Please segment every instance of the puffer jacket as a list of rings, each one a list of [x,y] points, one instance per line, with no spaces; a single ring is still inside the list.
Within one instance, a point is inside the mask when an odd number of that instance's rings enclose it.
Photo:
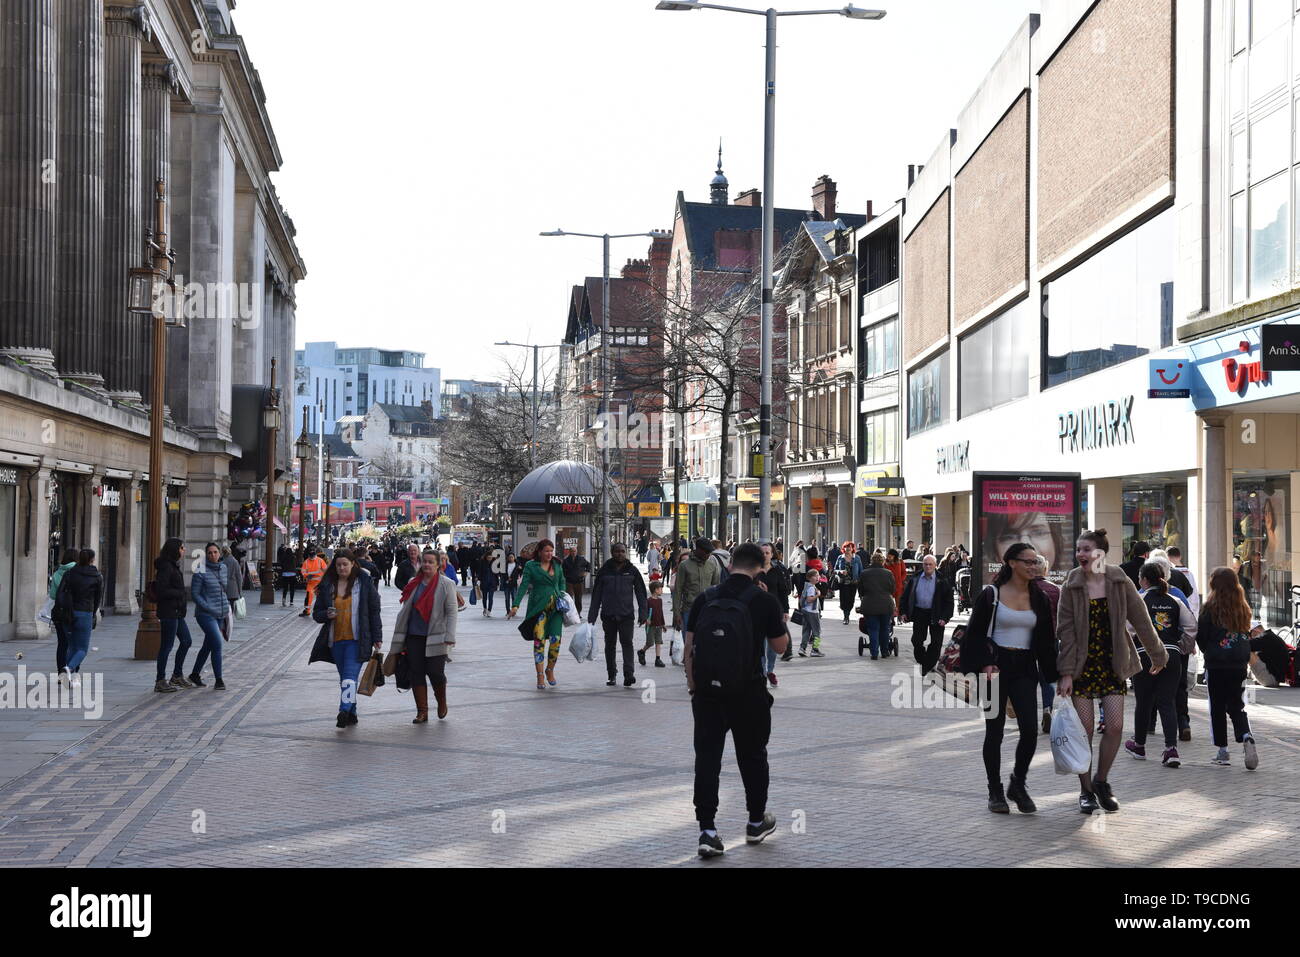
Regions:
[[[66,571],[60,584],[59,593],[59,603],[73,611],[84,612],[95,612],[99,610],[104,596],[104,585],[102,576],[94,565],[78,565]]]
[[[646,616],[648,597],[644,581],[638,569],[629,560],[618,564],[611,558],[602,567],[597,575],[591,595],[587,621],[594,624],[598,616],[609,619],[629,619],[636,613],[635,621],[643,621]]]
[[[157,615],[160,620],[184,619],[186,615],[187,601],[183,574],[178,563],[160,556],[154,561],[155,575],[154,585],[158,600]]]
[[[1168,654],[1154,628],[1146,605],[1122,567],[1107,565],[1105,569],[1105,590],[1111,626],[1112,670],[1120,680],[1126,680],[1142,669],[1134,643],[1127,638],[1126,625],[1131,625],[1152,664],[1163,668],[1168,663]],[[1087,571],[1076,567],[1068,575],[1063,585],[1057,611],[1057,635],[1059,640],[1058,669],[1060,676],[1080,676],[1086,662],[1089,639],[1089,600],[1087,592]]]
[[[196,617],[202,615],[220,620],[227,616],[230,606],[227,596],[227,567],[220,562],[214,563],[205,561],[204,570],[194,573],[191,582],[191,597],[194,603]]]

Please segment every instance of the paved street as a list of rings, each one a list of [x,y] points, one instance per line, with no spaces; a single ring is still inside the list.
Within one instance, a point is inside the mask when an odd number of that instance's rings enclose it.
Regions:
[[[1204,693],[1192,701],[1195,740],[1182,751],[1186,764],[1176,772],[1121,756],[1111,780],[1124,809],[1099,824],[1076,813],[1074,780],[1055,776],[1044,737],[1028,783],[1041,811],[1034,817],[988,815],[979,752],[983,723],[973,710],[892,708],[890,678],[912,664],[905,634],[901,658],[873,663],[856,655],[856,627],[843,627],[828,607],[827,658],[782,664],[773,721],[771,804],[782,827],[768,844],[743,846],[744,799],[729,748],[724,770],[720,830],[729,851],[723,860],[701,864],[694,855],[691,724],[681,669],[638,669],[651,688],[605,688],[602,662],[578,664],[564,649],[555,690],[535,691],[530,651],[510,623],[466,609],[449,677],[450,716],[413,727],[413,700],[390,686],[361,701],[359,727],[335,729],[337,679],[332,667],[306,664],[315,626],[276,607],[245,621],[227,656],[225,695],[203,689],[161,696],[151,693],[152,664],[128,661],[133,622],[108,620],[85,669],[105,669],[108,701],[102,721],[48,711],[0,710],[7,782],[0,789],[0,865],[186,866],[629,865],[639,866],[1036,865],[1279,866],[1295,863],[1294,795],[1300,787],[1300,691],[1263,689],[1250,713],[1260,741],[1261,770],[1212,767]],[[52,669],[53,642],[0,645],[3,669]],[[396,589],[382,589],[388,623],[396,614]]]

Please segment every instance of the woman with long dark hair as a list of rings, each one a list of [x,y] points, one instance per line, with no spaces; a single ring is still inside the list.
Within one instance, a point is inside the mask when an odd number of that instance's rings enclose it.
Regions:
[[[325,660],[336,665],[340,681],[340,703],[335,726],[342,728],[357,724],[357,686],[360,669],[372,656],[376,648],[382,644],[382,625],[380,600],[374,578],[362,569],[354,552],[346,548],[338,548],[317,589],[313,609],[313,619],[322,625],[308,663]]]
[[[523,566],[518,560],[512,551],[507,551],[504,562],[504,567],[502,577],[502,587],[504,600],[507,611],[514,605],[513,601],[523,570]]]
[[[960,646],[963,671],[985,675],[997,697],[980,703],[988,709],[982,753],[988,782],[988,809],[994,813],[1009,813],[1008,798],[1021,813],[1034,813],[1037,808],[1027,792],[1026,778],[1038,741],[1037,707],[1041,680],[1056,680],[1057,647],[1051,603],[1045,594],[1033,584],[1038,575],[1039,557],[1031,545],[1016,542],[1003,553],[1002,566],[992,584],[984,588],[974,603],[966,634]],[[1012,775],[1004,792],[1000,774],[1000,758],[1008,699],[1014,707],[1019,733]]]
[[[64,670],[66,664],[71,623],[63,621],[61,615],[51,615],[51,622],[56,634],[56,668],[62,681],[67,679]],[[80,550],[73,548],[67,548],[63,552],[60,564],[51,575],[48,592],[49,599],[56,600],[63,577],[77,565]]]
[[[559,656],[564,622],[564,615],[557,610],[559,601],[566,593],[566,581],[561,563],[555,560],[555,545],[551,540],[545,539],[537,543],[534,559],[525,566],[516,600],[512,603],[507,618],[513,618],[526,597],[528,601],[525,619],[540,616],[535,629],[533,645],[538,690],[546,690],[548,684],[553,688],[557,683],[553,672]]]
[[[1125,744],[1126,751],[1135,759],[1146,760],[1145,742],[1156,713],[1160,717],[1165,745],[1161,760],[1164,767],[1179,768],[1181,760],[1176,747],[1179,730],[1175,698],[1182,672],[1182,657],[1195,648],[1198,624],[1185,602],[1178,597],[1166,577],[1166,565],[1157,561],[1148,561],[1139,571],[1140,594],[1151,618],[1154,627],[1169,656],[1169,666],[1155,674],[1150,673],[1151,661],[1144,649],[1138,646],[1137,651],[1142,669],[1131,678],[1135,695],[1135,736]]]
[[[1237,574],[1231,568],[1215,568],[1210,577],[1207,594],[1198,622],[1197,643],[1205,657],[1212,739],[1218,751],[1211,763],[1228,767],[1230,760],[1227,744],[1227,718],[1231,716],[1236,742],[1243,744],[1245,766],[1249,771],[1258,768],[1258,753],[1242,699],[1242,690],[1246,679],[1250,656],[1251,610]]]
[[[835,562],[833,572],[834,580],[839,593],[839,602],[843,615],[843,623],[847,625],[856,601],[859,580],[863,569],[861,558],[856,554],[856,546],[851,541],[843,542],[841,553]]]
[[[1079,810],[1088,815],[1100,809],[1110,813],[1119,809],[1107,777],[1123,740],[1124,701],[1128,679],[1142,669],[1134,643],[1126,638],[1126,623],[1132,626],[1151,663],[1149,673],[1155,677],[1168,664],[1168,655],[1155,630],[1145,605],[1124,569],[1105,562],[1110,546],[1106,530],[1085,531],[1076,542],[1076,565],[1064,582],[1058,606],[1059,671],[1058,696],[1071,697],[1091,744],[1094,733],[1096,702],[1100,701],[1105,725],[1096,768],[1080,774]]]
[[[178,538],[170,538],[164,544],[154,563],[154,588],[156,600],[156,610],[160,626],[160,647],[156,662],[156,692],[173,692],[179,688],[194,687],[183,675],[184,662],[193,642],[186,620],[187,601],[183,575],[180,564],[183,556],[183,541]],[[167,663],[173,643],[178,639],[179,643],[171,678],[167,680]]]

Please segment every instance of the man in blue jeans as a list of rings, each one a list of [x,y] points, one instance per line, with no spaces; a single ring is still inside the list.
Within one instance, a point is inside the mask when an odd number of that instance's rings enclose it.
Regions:
[[[764,542],[759,546],[764,556],[764,566],[756,578],[759,587],[775,598],[782,610],[788,633],[788,601],[791,588],[790,578],[783,565],[774,559],[773,548],[770,543]],[[778,654],[769,644],[765,650],[765,673],[771,686],[778,686],[778,681],[774,669]]]
[[[860,627],[868,635],[872,660],[878,660],[882,650],[887,658],[889,651],[890,622],[897,610],[894,595],[896,580],[893,573],[885,567],[883,554],[877,553],[872,555],[870,565],[864,569],[858,583],[862,623]]]
[[[908,580],[900,606],[900,612],[904,621],[911,621],[913,625],[912,641],[916,661],[924,675],[932,671],[942,650],[945,628],[954,611],[954,588],[950,579],[938,575],[936,561],[933,555],[923,557],[922,573]]]

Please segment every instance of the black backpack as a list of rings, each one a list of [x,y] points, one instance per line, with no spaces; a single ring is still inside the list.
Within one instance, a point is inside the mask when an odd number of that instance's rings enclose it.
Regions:
[[[691,621],[691,630],[694,636],[693,665],[694,682],[700,691],[709,696],[733,696],[751,687],[761,677],[760,658],[756,651],[749,605],[760,590],[752,585],[737,597],[720,597],[720,588],[711,588],[705,594],[706,602],[697,621]]]

